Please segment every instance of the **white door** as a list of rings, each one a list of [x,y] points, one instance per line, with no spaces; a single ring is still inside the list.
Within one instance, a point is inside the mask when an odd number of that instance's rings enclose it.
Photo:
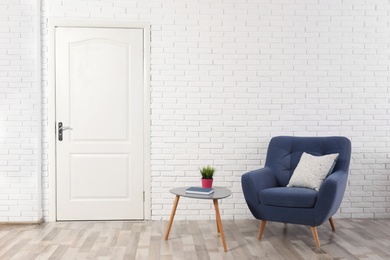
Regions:
[[[57,220],[105,220],[128,219],[143,219],[143,148],[143,29],[99,28],[78,28],[64,27],[55,29],[55,59],[56,113],[57,132],[56,141],[57,201]],[[63,129],[61,137],[59,124],[62,124]]]

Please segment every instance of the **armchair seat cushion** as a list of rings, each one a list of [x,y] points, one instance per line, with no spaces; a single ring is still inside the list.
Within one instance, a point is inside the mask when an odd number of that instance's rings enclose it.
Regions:
[[[318,192],[312,189],[295,187],[276,187],[274,188],[269,188],[262,190],[258,193],[258,198],[261,204],[272,206],[284,207],[297,208],[314,208],[317,198],[317,194]]]

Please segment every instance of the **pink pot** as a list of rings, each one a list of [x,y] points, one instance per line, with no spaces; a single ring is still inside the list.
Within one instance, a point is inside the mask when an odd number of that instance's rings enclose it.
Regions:
[[[202,183],[202,188],[212,188],[213,179],[202,179],[204,178],[201,179]]]

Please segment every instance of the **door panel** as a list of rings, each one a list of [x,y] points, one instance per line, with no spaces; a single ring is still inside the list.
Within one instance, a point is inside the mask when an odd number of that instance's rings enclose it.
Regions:
[[[129,56],[129,49],[126,44],[112,41],[105,41],[98,39],[71,43],[69,46],[69,53],[72,66],[70,68],[70,78],[73,80],[70,85],[71,115],[71,126],[80,130],[69,133],[73,141],[85,141],[92,140],[109,141],[118,140],[125,141],[127,137],[130,116],[129,105],[127,82],[129,66],[127,58]],[[99,126],[103,122],[111,128],[99,127],[95,127],[91,132],[89,126]],[[94,98],[84,98],[90,95]]]
[[[87,200],[114,199],[125,199],[129,197],[130,191],[128,176],[129,168],[129,155],[117,154],[72,154],[70,158],[71,171],[70,181],[72,184],[70,192],[70,197],[72,201],[82,200],[87,199]],[[116,187],[114,189],[106,189],[107,183]],[[90,170],[85,171],[86,167]],[[108,171],[110,174],[106,174]]]
[[[57,220],[99,220],[122,219],[143,219],[143,29],[93,28],[67,28],[56,28],[56,120],[71,128],[63,131],[63,140],[56,140],[57,158]]]

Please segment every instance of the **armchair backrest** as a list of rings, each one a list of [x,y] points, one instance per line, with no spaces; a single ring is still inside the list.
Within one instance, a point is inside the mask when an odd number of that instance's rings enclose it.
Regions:
[[[351,155],[351,141],[345,137],[338,136],[328,137],[301,137],[279,136],[271,139],[268,149],[265,166],[271,168],[275,173],[279,186],[286,186],[288,183],[298,163],[303,152],[305,152],[315,156],[319,156],[329,154],[338,153],[339,155],[335,166],[333,172],[340,170],[347,174]]]

